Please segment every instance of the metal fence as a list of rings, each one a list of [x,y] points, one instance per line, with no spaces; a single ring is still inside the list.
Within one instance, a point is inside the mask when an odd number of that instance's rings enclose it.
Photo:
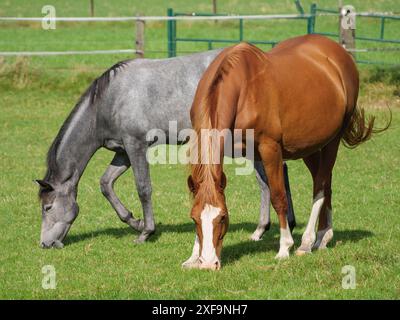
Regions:
[[[206,43],[209,50],[213,49],[213,44],[218,43],[224,43],[231,44],[238,43],[245,40],[246,41],[255,44],[265,44],[274,46],[280,41],[274,40],[258,40],[244,39],[244,23],[245,18],[237,17],[238,23],[238,37],[234,39],[198,38],[178,37],[177,34],[177,20],[168,20],[167,25],[168,57],[175,57],[177,53],[177,42],[189,42]],[[278,19],[291,20],[304,20],[306,23],[307,33],[311,33],[314,16],[302,14],[299,15],[275,15],[265,16],[264,20]],[[176,12],[170,7],[167,11],[167,17],[180,17],[184,16],[199,17],[204,17],[215,18],[217,21],[221,17],[229,15],[223,14],[199,13],[184,13]]]
[[[375,13],[361,13],[356,15],[359,18],[365,18],[378,20],[380,21],[379,36],[377,37],[371,37],[355,35],[355,39],[357,40],[386,43],[400,44],[400,39],[389,39],[385,38],[385,22],[388,20],[393,20],[399,22],[398,28],[400,29],[400,16],[390,15]],[[338,12],[337,10],[329,9],[318,8],[316,4],[312,4],[310,10],[310,14],[316,19],[319,13],[326,13],[337,14]],[[312,33],[324,35],[326,36],[337,37],[339,36],[337,32],[319,32],[315,31],[315,23],[314,21]]]
[[[385,62],[373,60],[368,60],[358,59],[356,53],[359,52],[389,52],[400,51],[400,46],[388,47],[379,46],[380,43],[397,45],[400,44],[400,39],[388,39],[385,35],[386,20],[398,21],[400,30],[400,16],[377,13],[371,13],[365,12],[355,14],[358,19],[366,19],[379,20],[380,24],[379,30],[379,36],[373,37],[358,34],[359,30],[355,33],[353,41],[366,41],[370,43],[374,43],[375,47],[360,48],[360,49],[351,48],[348,50],[355,55],[358,63],[371,64],[385,64]],[[173,57],[177,55],[177,44],[180,42],[205,43],[208,45],[208,49],[213,49],[213,46],[218,43],[225,43],[232,44],[245,41],[255,44],[268,44],[273,47],[280,41],[276,39],[254,40],[244,38],[244,18],[238,18],[238,37],[229,39],[198,37],[184,37],[178,35],[178,29],[177,20],[168,20],[167,25],[167,29],[168,57]],[[273,19],[284,19],[289,21],[298,20],[302,20],[305,22],[304,31],[308,34],[318,34],[336,38],[340,40],[341,36],[339,31],[340,27],[336,26],[336,31],[324,31],[318,30],[318,23],[325,17],[331,16],[338,17],[338,22],[340,25],[340,9],[327,9],[319,7],[315,3],[311,4],[309,15],[305,12],[299,1],[295,1],[296,7],[299,13],[298,15],[279,15],[267,17],[264,20]],[[227,15],[222,14],[200,13],[187,13],[175,12],[171,7],[167,11],[167,16],[172,18],[185,16],[217,18]],[[391,64],[400,65],[400,58],[399,61]]]
[[[386,21],[390,20],[396,22],[397,26],[396,27],[398,31],[400,28],[400,16],[384,14],[382,13],[358,13],[357,16],[358,22],[356,23],[360,24],[360,20],[367,20],[379,22],[379,27],[376,31],[377,35],[376,37],[363,35],[363,30],[359,28],[356,31],[354,35],[354,41],[359,43],[361,42],[364,46],[368,43],[367,47],[363,47],[351,50],[355,53],[357,63],[366,64],[375,64],[382,65],[386,64],[400,66],[400,57],[395,63],[389,63],[384,61],[360,59],[356,52],[369,53],[400,52],[400,39],[388,39],[385,35],[385,29]],[[340,38],[339,32],[327,32],[317,30],[317,21],[321,20],[320,14],[337,14],[339,10],[321,8],[316,5],[318,4],[312,4],[310,10],[310,14],[315,17],[314,20],[312,33],[336,38]],[[385,44],[392,44],[392,47],[386,47]],[[375,47],[369,47],[371,43]]]

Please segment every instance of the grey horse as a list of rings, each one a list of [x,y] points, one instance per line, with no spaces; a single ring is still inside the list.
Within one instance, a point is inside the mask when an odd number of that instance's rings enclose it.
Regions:
[[[151,198],[152,191],[149,170],[149,164],[146,158],[146,153],[149,147],[160,143],[156,141],[147,141],[146,133],[155,128],[162,130],[168,136],[172,134],[177,135],[180,130],[191,127],[189,112],[198,82],[205,70],[220,51],[220,49],[188,56],[159,60],[141,59],[122,61],[113,66],[96,79],[82,96],[64,123],[48,151],[47,160],[47,171],[43,180],[36,180],[40,187],[39,192],[42,207],[41,248],[63,247],[63,241],[79,212],[79,208],[76,201],[79,179],[93,155],[101,146],[116,153],[100,181],[101,190],[122,221],[141,233],[135,241],[140,244],[156,231]],[[137,190],[142,207],[144,220],[136,219],[118,198],[113,189],[113,184],[132,165]],[[261,203],[259,223],[251,238],[258,241],[270,226],[270,196],[263,167],[260,163],[255,162],[256,175],[261,191]],[[293,228],[296,223],[291,205],[288,214],[289,225]],[[169,132],[170,121],[175,121],[177,132]],[[181,144],[186,141],[176,141]]]

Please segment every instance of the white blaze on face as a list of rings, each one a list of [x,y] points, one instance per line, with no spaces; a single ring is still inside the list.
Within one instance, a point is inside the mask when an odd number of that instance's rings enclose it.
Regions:
[[[218,261],[218,258],[216,254],[216,249],[213,242],[213,221],[220,213],[221,209],[212,206],[208,204],[206,204],[200,216],[201,220],[202,233],[203,237],[202,242],[202,247],[200,260],[204,263],[208,264],[212,264]]]

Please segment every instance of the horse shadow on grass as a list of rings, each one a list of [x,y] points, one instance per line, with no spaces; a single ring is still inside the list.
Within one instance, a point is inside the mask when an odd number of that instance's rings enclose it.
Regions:
[[[78,234],[72,234],[66,237],[64,244],[67,245],[93,238],[105,235],[107,236],[111,236],[118,239],[126,236],[139,235],[139,232],[135,231],[129,227],[122,226],[118,227],[106,228],[89,232],[82,233]],[[151,242],[156,242],[161,234],[166,233],[195,233],[195,227],[194,223],[172,224],[168,224],[158,223],[156,227],[156,232],[146,241]],[[229,224],[229,232],[241,231],[242,230],[249,232],[249,234],[255,231],[257,225],[254,223],[240,223],[236,224]]]
[[[127,236],[132,235],[132,229],[128,227],[123,227],[119,228],[106,228],[89,232],[87,232],[76,234],[67,235],[67,236],[64,241],[64,245],[69,245],[90,239],[98,237],[105,235],[107,236],[111,236],[118,239]]]
[[[279,225],[273,227],[265,233],[262,240],[257,242],[249,240],[244,241],[231,245],[224,246],[222,253],[222,259],[224,260],[224,264],[232,264],[244,256],[256,253],[262,253],[271,252],[277,253],[279,249],[279,235],[280,237]],[[354,243],[366,238],[371,237],[375,234],[368,230],[334,230],[334,237],[332,241],[328,246],[329,249],[339,244],[350,243]],[[294,231],[293,237],[294,243],[294,247],[297,248],[301,243],[302,234],[298,230],[302,228],[298,224],[298,229]]]
[[[256,242],[249,239],[232,245],[225,245],[222,253],[224,264],[231,264],[238,260],[244,256],[262,252],[277,252],[279,248],[279,225],[273,225],[270,230],[265,233],[261,241]],[[127,227],[114,228],[114,227],[78,234],[72,234],[65,239],[65,244],[68,245],[88,239],[98,237],[104,235],[111,236],[118,239],[127,236],[131,236],[135,233],[131,228]],[[354,243],[366,238],[371,237],[375,234],[368,230],[363,230],[358,229],[354,230],[334,230],[334,239],[327,247],[333,247],[340,243]],[[158,223],[155,234],[148,239],[149,242],[156,242],[161,234],[170,232],[177,233],[195,233],[194,223],[174,224],[166,224]],[[256,227],[255,223],[244,222],[240,223],[234,223],[230,224],[227,236],[231,233],[239,231],[246,231],[250,236]],[[296,246],[300,246],[302,233],[298,230],[303,230],[304,225],[298,223],[294,231],[293,238]],[[188,243],[188,250],[191,249],[192,243]]]

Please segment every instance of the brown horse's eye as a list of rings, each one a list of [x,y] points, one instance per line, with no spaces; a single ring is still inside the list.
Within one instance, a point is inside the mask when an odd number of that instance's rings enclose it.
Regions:
[[[45,212],[47,212],[52,208],[52,204],[45,204],[47,205],[43,205],[45,206],[43,207]]]

